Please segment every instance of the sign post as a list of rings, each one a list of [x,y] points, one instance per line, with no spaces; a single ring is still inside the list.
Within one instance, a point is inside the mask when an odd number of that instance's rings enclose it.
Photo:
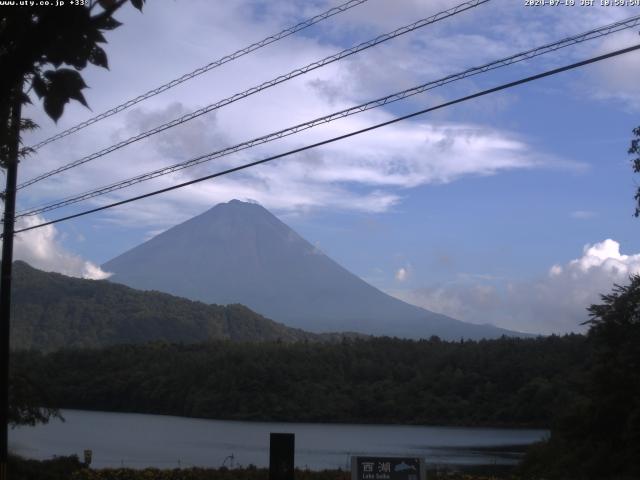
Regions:
[[[92,460],[92,450],[90,449],[85,449],[83,453],[84,453],[84,463],[85,467],[89,468],[91,464]]]
[[[424,459],[412,457],[373,457],[355,456],[351,458],[351,480],[426,480],[426,471]]]
[[[294,466],[295,444],[295,435],[291,433],[270,433],[269,480],[294,480]]]

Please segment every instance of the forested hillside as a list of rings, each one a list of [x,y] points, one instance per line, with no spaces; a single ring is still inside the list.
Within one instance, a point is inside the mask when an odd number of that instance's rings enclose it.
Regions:
[[[159,341],[193,343],[216,339],[228,339],[236,341],[293,341],[304,340],[315,341],[329,338],[287,327],[264,317],[241,305],[217,306],[188,300],[159,292],[144,292],[106,281],[95,281],[68,277],[60,274],[42,272],[23,262],[15,262],[12,298],[12,332],[11,344],[14,349],[31,349],[50,351],[65,347],[98,347],[117,344]]]
[[[293,344],[216,342],[197,345],[171,345],[163,343],[111,347],[99,350],[66,350],[45,355],[33,353],[16,353],[12,365],[27,373],[49,396],[52,407],[166,414],[222,419],[472,425],[517,426],[549,426],[552,415],[580,396],[579,386],[588,361],[586,337],[574,335],[533,339],[503,339],[475,342],[414,341],[385,338],[327,343],[297,343]]]

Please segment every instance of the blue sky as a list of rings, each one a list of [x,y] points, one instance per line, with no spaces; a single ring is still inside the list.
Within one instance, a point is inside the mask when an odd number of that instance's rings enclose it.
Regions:
[[[586,307],[613,284],[640,270],[639,220],[632,217],[635,182],[627,152],[632,129],[640,123],[640,52],[469,102],[270,165],[24,235],[18,239],[17,255],[39,267],[75,275],[100,276],[98,265],[171,226],[231,198],[257,200],[339,263],[380,289],[421,306],[469,321],[544,333],[580,330]],[[640,13],[640,8],[606,7],[525,7],[523,1],[495,0],[286,83],[25,190],[19,193],[19,209],[90,189],[228,145]],[[86,70],[87,98],[94,114],[339,3],[241,0],[229,2],[149,2],[142,15],[128,6],[117,16],[125,25],[108,36],[109,70]],[[202,76],[47,147],[21,164],[21,181],[303,65],[460,3],[455,1],[370,0],[361,6]],[[95,206],[327,138],[502,83],[639,42],[637,28],[440,88],[386,108],[352,117],[246,152],[143,184],[82,206]],[[78,105],[70,105],[57,127],[34,106],[27,113],[42,126],[25,143],[42,139],[93,115]],[[79,210],[81,206],[57,212],[64,215]]]

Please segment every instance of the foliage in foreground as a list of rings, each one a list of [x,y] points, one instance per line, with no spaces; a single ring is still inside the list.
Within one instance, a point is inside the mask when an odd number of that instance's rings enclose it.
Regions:
[[[62,419],[62,417],[57,409],[45,406],[50,400],[40,386],[32,382],[28,374],[15,373],[15,368],[10,377],[8,421],[10,426],[26,425],[33,426],[39,423],[47,423],[52,418],[57,418]]]
[[[199,480],[268,480],[269,476],[268,469],[235,469],[231,470],[221,469],[204,469],[200,468],[161,470],[149,468],[142,470],[123,469],[81,470],[72,476],[70,480]],[[314,471],[304,470],[296,470],[294,478],[298,480],[351,480],[351,473],[347,471],[335,470]],[[505,477],[484,476],[454,472],[439,473],[431,472],[427,475],[429,480],[496,480],[500,478],[513,478]]]
[[[602,296],[602,303],[589,308],[590,316],[588,338],[592,347],[593,365],[586,379],[585,396],[574,400],[564,414],[556,417],[549,441],[532,447],[524,461],[523,471],[533,475],[543,475],[549,478],[566,479],[640,479],[640,276],[633,276],[628,286],[616,286],[611,294]]]
[[[218,469],[204,468],[166,469],[162,470],[153,468],[139,469],[120,468],[114,469],[86,469],[76,456],[64,457],[59,457],[53,460],[44,461],[28,460],[14,456],[10,458],[9,473],[12,480],[159,480],[268,480],[268,469],[251,467],[239,469],[228,469],[224,467]],[[295,480],[349,480],[351,476],[349,471],[339,470],[332,470],[314,471],[297,469],[295,473]],[[433,472],[429,471],[427,476],[428,480],[493,480],[499,478],[512,478],[503,476],[475,475],[452,472]]]
[[[141,12],[145,0],[89,0],[59,8],[51,8],[54,2],[9,2],[16,5],[5,5],[0,10],[0,108],[0,169],[6,169],[7,188],[0,195],[0,202],[5,203],[5,218],[13,218],[15,211],[15,177],[8,172],[16,172],[19,160],[34,152],[31,147],[22,147],[21,132],[37,129],[37,124],[22,116],[22,105],[33,103],[34,95],[41,99],[46,114],[56,122],[61,116],[67,103],[73,99],[88,107],[82,91],[87,87],[80,72],[89,65],[108,68],[107,54],[100,44],[106,43],[105,34],[121,25],[112,15],[128,1]],[[7,379],[5,370],[0,382],[10,384],[8,420],[9,425],[45,423],[52,417],[59,416],[55,409],[41,407],[45,394],[28,376],[15,374]],[[3,343],[3,356],[8,354],[9,343]],[[4,446],[0,454],[4,465],[6,450]],[[5,259],[11,261],[11,253]],[[1,288],[5,288],[4,277]]]
[[[8,478],[15,480],[69,480],[73,475],[81,470],[84,466],[79,460],[77,456],[61,457],[56,457],[55,459],[42,461],[25,459],[14,455],[9,455],[8,462]]]
[[[330,422],[387,423],[512,426],[549,426],[553,414],[582,394],[578,389],[586,362],[586,339],[582,336],[572,336],[529,339],[506,338],[486,341],[443,342],[438,339],[415,341],[386,338],[328,343],[245,343],[217,342],[195,345],[156,344],[117,346],[96,350],[68,350],[47,354],[16,352],[11,365],[28,373],[49,395],[51,407],[162,414],[220,419]]]

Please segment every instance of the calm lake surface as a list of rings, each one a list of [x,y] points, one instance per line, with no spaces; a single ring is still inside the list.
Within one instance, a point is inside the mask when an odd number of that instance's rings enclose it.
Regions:
[[[63,410],[64,423],[56,420],[47,425],[20,428],[10,431],[10,447],[13,452],[29,458],[46,459],[56,455],[76,454],[82,459],[84,448],[93,450],[93,467],[149,467],[170,468],[195,466],[220,467],[227,456],[233,455],[233,466],[254,464],[259,467],[268,467],[269,432],[295,433],[296,449],[295,463],[297,467],[314,469],[347,468],[349,455],[379,455],[384,456],[407,455],[424,457],[428,467],[443,465],[483,465],[516,463],[524,446],[541,439],[548,433],[544,430],[530,430],[380,425],[277,423],[222,421],[151,415]],[[232,459],[226,459],[227,467]]]

